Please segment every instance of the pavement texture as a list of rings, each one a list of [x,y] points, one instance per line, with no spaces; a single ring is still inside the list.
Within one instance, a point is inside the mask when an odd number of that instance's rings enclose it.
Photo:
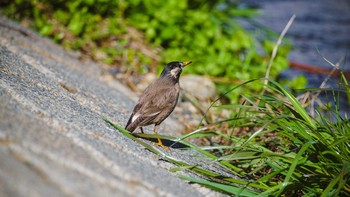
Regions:
[[[107,80],[101,77],[99,66],[92,62],[78,59],[74,54],[67,52],[47,39],[43,38],[11,21],[0,16],[0,192],[0,196],[217,196],[218,194],[208,189],[182,181],[168,170],[174,166],[146,150],[139,144],[125,137],[121,133],[105,123],[101,117],[106,117],[113,122],[124,126],[135,103],[135,95],[128,89],[114,80]],[[166,152],[173,157],[191,162],[193,153],[189,151],[171,149]],[[171,131],[161,130],[162,134],[170,134]],[[165,127],[172,128],[170,124]],[[150,128],[145,132],[151,132]]]

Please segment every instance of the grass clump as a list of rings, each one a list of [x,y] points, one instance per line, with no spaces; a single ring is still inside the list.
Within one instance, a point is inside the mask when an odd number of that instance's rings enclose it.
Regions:
[[[317,116],[311,117],[305,109],[305,104],[300,102],[282,86],[271,80],[268,86],[268,92],[263,95],[253,95],[245,98],[243,105],[238,108],[234,106],[233,120],[226,122],[235,130],[231,133],[223,135],[220,130],[216,131],[224,140],[227,146],[217,146],[218,160],[226,160],[246,173],[246,177],[254,180],[253,182],[266,185],[268,189],[261,191],[261,195],[312,196],[337,196],[349,195],[350,161],[350,121],[340,115],[340,111],[323,111],[317,110]],[[247,128],[238,140],[233,134],[243,129]],[[325,113],[330,113],[334,120],[326,119]]]
[[[204,127],[180,137],[152,136],[185,144],[190,149],[203,154],[203,163],[191,164],[171,158],[167,159],[166,153],[159,151],[152,151],[178,166],[171,172],[191,171],[197,174],[202,178],[179,174],[182,179],[205,186],[223,193],[238,196],[348,196],[350,192],[350,121],[340,114],[337,107],[329,108],[320,107],[314,117],[310,116],[306,109],[307,103],[302,103],[285,88],[273,80],[268,81],[264,94],[242,95],[242,105],[211,105],[216,108],[229,108],[232,112],[228,119],[218,121],[215,125]],[[193,138],[207,138],[213,143],[209,146],[200,146],[191,144],[187,140]],[[264,84],[264,80],[253,80],[235,87],[233,91],[249,85]],[[213,164],[217,164],[222,171],[217,169],[214,171],[210,170]],[[332,115],[332,120],[325,118]],[[120,131],[124,128],[116,126]],[[316,91],[328,91],[319,89]]]

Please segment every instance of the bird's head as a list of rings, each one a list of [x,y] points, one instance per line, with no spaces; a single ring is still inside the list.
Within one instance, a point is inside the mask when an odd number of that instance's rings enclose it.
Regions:
[[[176,81],[178,81],[183,68],[188,65],[192,63],[193,62],[188,61],[186,62],[171,62],[166,65],[162,72],[160,77],[162,78],[165,77],[172,79]]]

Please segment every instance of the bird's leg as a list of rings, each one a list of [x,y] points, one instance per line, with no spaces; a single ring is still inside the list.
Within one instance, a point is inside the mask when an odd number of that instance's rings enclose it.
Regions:
[[[153,144],[163,147],[162,148],[164,149],[167,150],[169,149],[167,146],[163,145],[162,140],[161,142],[160,138],[156,138],[158,139],[158,142]],[[158,133],[159,125],[155,125],[154,130],[154,132],[157,136]]]
[[[140,126],[141,133],[144,134],[143,128],[141,127]]]

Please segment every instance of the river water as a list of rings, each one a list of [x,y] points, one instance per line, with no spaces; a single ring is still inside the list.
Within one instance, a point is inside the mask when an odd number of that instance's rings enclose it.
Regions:
[[[293,14],[297,16],[285,37],[293,42],[293,48],[289,56],[289,61],[309,65],[317,68],[330,69],[334,68],[331,65],[324,61],[321,55],[334,63],[343,58],[344,60],[340,65],[342,69],[350,73],[350,0],[243,0],[240,4],[247,7],[253,7],[257,8],[260,15],[252,20],[260,24],[269,28],[278,33],[282,31]],[[307,87],[319,87],[327,76],[326,74],[319,74],[294,68],[289,68],[282,73],[280,78],[289,79],[299,75],[303,75],[308,79],[308,83]],[[340,106],[342,113],[346,112],[350,115],[350,108],[345,94],[341,94],[341,102]],[[337,77],[332,77],[325,87],[339,88],[339,81]],[[257,32],[257,26],[251,23],[243,23],[244,27]],[[320,99],[325,102],[330,101],[329,94],[324,93],[320,95]]]

